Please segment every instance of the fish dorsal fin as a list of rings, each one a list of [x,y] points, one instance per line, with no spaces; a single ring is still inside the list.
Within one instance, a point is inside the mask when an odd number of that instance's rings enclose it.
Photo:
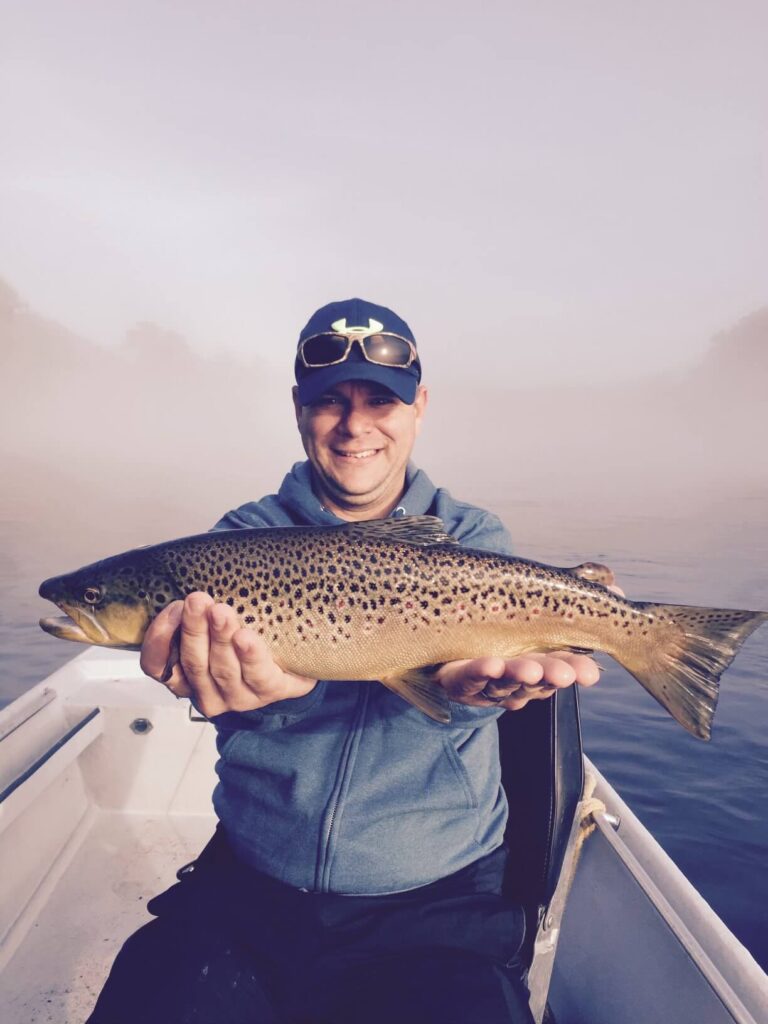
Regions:
[[[457,540],[446,532],[443,521],[436,516],[424,515],[371,520],[345,524],[339,528],[352,535],[366,540],[377,539],[423,546],[442,544],[458,544]]]

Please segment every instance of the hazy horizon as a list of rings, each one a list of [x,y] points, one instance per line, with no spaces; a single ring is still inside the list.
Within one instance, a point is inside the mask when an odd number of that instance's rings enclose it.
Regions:
[[[290,400],[292,345],[279,371],[264,360],[198,354],[183,337],[152,324],[135,325],[119,347],[100,346],[37,314],[10,285],[0,280],[0,465],[5,483],[0,518],[51,529],[88,560],[108,552],[113,544],[126,546],[207,529],[226,509],[276,490],[292,462],[304,458]],[[425,380],[431,390],[427,417],[413,456],[438,485],[449,487],[458,497],[492,506],[551,499],[566,518],[593,518],[599,509],[687,509],[696,515],[696,496],[768,490],[764,440],[768,433],[768,310],[766,306],[716,334],[702,357],[673,372],[649,372],[617,383],[534,388],[516,379],[471,380],[454,353],[443,360],[424,353]]]

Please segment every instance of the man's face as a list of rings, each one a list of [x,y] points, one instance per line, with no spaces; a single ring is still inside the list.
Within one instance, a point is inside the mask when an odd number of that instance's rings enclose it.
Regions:
[[[361,518],[388,514],[396,505],[403,492],[406,466],[421,424],[427,400],[426,389],[420,387],[413,405],[406,405],[385,387],[366,381],[348,381],[337,384],[311,405],[301,406],[294,388],[294,401],[299,429],[305,450],[314,470],[325,503],[335,511],[357,513]]]

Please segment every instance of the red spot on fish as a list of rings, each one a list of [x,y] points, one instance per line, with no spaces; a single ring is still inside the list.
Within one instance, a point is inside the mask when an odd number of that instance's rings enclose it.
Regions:
[[[534,608],[530,611],[532,615],[539,615],[540,613],[540,609],[538,608]]]

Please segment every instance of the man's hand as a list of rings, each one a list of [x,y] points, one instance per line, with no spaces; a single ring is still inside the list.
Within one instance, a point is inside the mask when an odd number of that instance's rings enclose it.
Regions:
[[[140,662],[142,671],[160,682],[169,658],[174,636],[180,626],[179,659],[165,685],[178,697],[190,697],[205,716],[210,717],[229,711],[254,710],[280,700],[304,696],[315,687],[317,680],[302,677],[283,671],[275,662],[266,644],[255,632],[241,627],[233,609],[225,604],[215,603],[208,594],[197,592],[169,605],[150,624],[143,643]]]
[[[438,672],[436,679],[446,689],[451,700],[473,706],[486,707],[495,705],[510,710],[520,710],[531,700],[550,698],[557,690],[576,684],[588,687],[598,683],[601,667],[589,656],[565,651],[545,653],[534,653],[508,660],[492,657],[445,663]],[[606,588],[620,596],[625,596],[622,588],[614,584]]]
[[[437,680],[446,690],[451,700],[472,706],[487,707],[494,705],[510,710],[519,710],[532,700],[549,698],[558,690],[572,685],[592,686],[599,680],[600,668],[590,656],[567,652],[554,652],[546,654],[533,653],[509,660],[493,657],[445,663],[437,673]]]

